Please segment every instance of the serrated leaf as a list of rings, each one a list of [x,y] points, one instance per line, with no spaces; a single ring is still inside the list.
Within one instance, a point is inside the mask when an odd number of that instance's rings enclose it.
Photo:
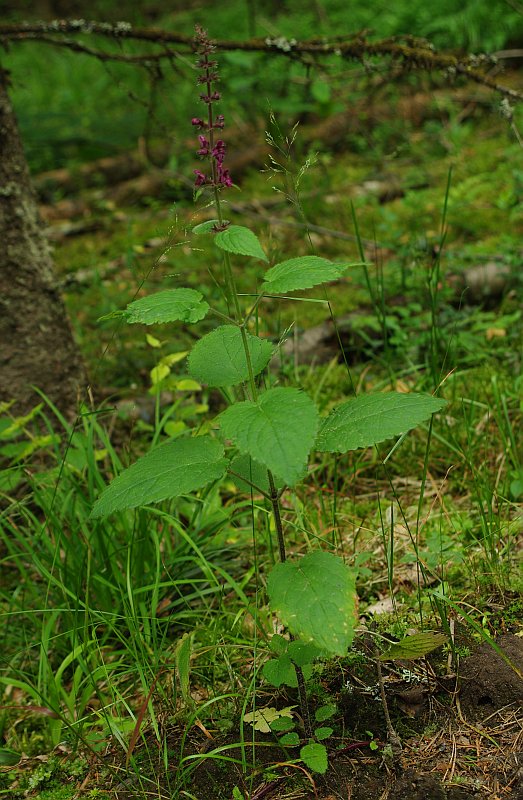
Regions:
[[[310,743],[301,748],[300,752],[300,756],[306,766],[314,772],[321,774],[324,774],[327,770],[328,764],[327,751],[324,745],[317,743]]]
[[[429,631],[408,636],[398,642],[391,644],[387,652],[380,656],[380,661],[409,660],[414,660],[423,657],[444,644],[449,640],[445,634]]]
[[[220,225],[220,221],[216,219],[212,219],[201,223],[192,228],[192,233],[197,234],[202,234],[211,232],[216,225]]]
[[[289,731],[293,729],[295,724],[292,718],[285,717],[281,717],[273,721],[270,727],[273,732],[285,732]]]
[[[189,288],[179,288],[164,291],[142,298],[129,304],[125,312],[128,323],[140,323],[148,325],[180,321],[188,323],[195,323],[204,318],[209,310],[209,306],[200,292]]]
[[[330,718],[335,714],[336,710],[336,706],[333,704],[326,704],[315,711],[315,717],[316,721],[321,722],[326,720]]]
[[[264,664],[262,669],[262,673],[267,682],[276,688],[284,685],[294,688],[298,687],[295,668],[288,655],[283,654],[276,658],[272,659]]]
[[[199,340],[189,355],[188,363],[190,374],[199,381],[213,387],[230,386],[249,380],[249,371],[241,331],[236,325],[225,325],[219,327]],[[258,374],[265,368],[273,354],[273,345],[268,341],[246,333],[248,347],[254,376]]]
[[[282,736],[279,740],[279,744],[285,747],[297,747],[300,743],[300,738],[296,732],[290,732]]]
[[[271,730],[271,724],[277,719],[281,717],[287,717],[292,718],[292,710],[296,706],[290,706],[279,710],[274,707],[268,707],[255,710],[244,715],[243,720],[252,725],[255,729],[268,734]]]
[[[338,280],[351,264],[336,264],[327,259],[315,256],[305,256],[287,260],[276,265],[265,273],[265,281],[262,286],[262,291],[267,294],[279,294],[309,288],[331,281]]]
[[[329,738],[333,732],[333,728],[325,726],[323,727],[319,727],[314,730],[314,737],[319,741]]]
[[[192,438],[169,441],[155,448],[117,476],[98,498],[91,512],[91,517],[102,517],[117,511],[159,501],[194,491],[219,478],[224,474],[228,463],[224,456],[223,446],[217,441],[206,435]]]
[[[215,235],[215,242],[221,249],[232,253],[244,255],[260,259],[267,262],[268,260],[256,235],[249,229],[245,227],[236,225],[230,225],[229,227]]]
[[[355,449],[369,447],[386,439],[403,434],[425,421],[434,413],[442,409],[447,403],[443,400],[427,394],[389,392],[370,395],[362,395],[351,399],[332,411],[321,424],[315,447],[320,451],[343,453]]]
[[[312,400],[304,393],[297,389],[287,388],[275,388],[262,393],[256,401],[246,401],[234,404],[218,417],[220,425],[225,436],[233,441],[240,451],[249,453],[254,459],[260,462],[291,486],[302,476],[305,469],[308,456],[314,440],[318,417],[317,410]]]
[[[339,557],[327,552],[315,551],[298,560],[278,564],[272,569],[268,579],[268,592],[271,606],[291,632],[305,641],[310,642],[320,649],[336,655],[345,655],[352,641],[357,620],[357,599],[354,574]]]
[[[270,650],[278,655],[281,655],[286,652],[289,644],[289,640],[278,634],[274,634],[271,638],[269,644]]]

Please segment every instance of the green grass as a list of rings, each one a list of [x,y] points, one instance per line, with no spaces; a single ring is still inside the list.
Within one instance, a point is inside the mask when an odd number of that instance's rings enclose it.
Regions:
[[[144,328],[97,320],[147,292],[182,283],[200,288],[215,302],[221,297],[208,272],[218,272],[211,252],[185,239],[195,208],[179,197],[173,210],[157,202],[116,215],[102,203],[96,209],[105,227],[98,233],[61,241],[53,253],[61,280],[87,269],[92,275],[84,284],[65,283],[69,313],[94,379],[109,395],[99,414],[84,408],[75,429],[44,402],[32,419],[12,419],[7,408],[0,418],[0,454],[8,471],[0,472],[0,616],[3,636],[0,663],[0,747],[50,760],[0,769],[0,797],[68,800],[88,774],[85,762],[73,760],[78,748],[95,766],[85,796],[106,800],[105,788],[129,777],[140,795],[191,797],[200,763],[220,782],[236,760],[247,784],[256,780],[249,745],[253,731],[240,723],[243,712],[274,701],[260,674],[274,624],[265,597],[266,573],[277,557],[268,507],[263,500],[242,495],[233,484],[101,521],[88,518],[95,498],[114,474],[172,432],[174,422],[196,429],[220,409],[223,398],[205,389],[183,389],[184,364],[177,361],[163,384],[153,385],[151,371],[163,356],[188,350],[194,340],[189,329]],[[348,138],[345,151],[330,153],[328,143],[319,143],[319,158],[300,178],[301,220],[353,234],[352,201],[361,235],[378,245],[367,278],[360,268],[328,293],[336,318],[361,310],[349,367],[339,361],[310,366],[285,362],[281,373],[321,400],[323,413],[352,392],[400,388],[431,392],[439,378],[448,406],[431,426],[374,450],[350,453],[331,462],[317,454],[307,483],[285,502],[289,550],[297,553],[318,545],[335,549],[357,568],[361,611],[394,591],[396,610],[381,621],[382,633],[402,635],[409,626],[445,627],[449,614],[462,607],[489,634],[519,627],[523,477],[517,434],[521,426],[521,310],[517,299],[523,180],[514,165],[522,152],[496,110],[484,109],[462,122],[460,105],[443,92],[437,99],[445,108],[417,129],[408,121],[384,121]],[[68,164],[133,146],[143,127],[143,112],[121,101],[122,87],[99,65],[82,58],[82,69],[72,70],[69,57],[26,45],[5,60],[18,81],[15,97],[34,169]],[[513,282],[494,303],[461,303],[454,283],[466,268],[494,258],[513,268]],[[290,324],[304,329],[327,319],[326,303],[264,303],[258,321],[276,340]],[[366,6],[355,10],[354,27],[375,23],[378,36],[403,30],[428,35],[432,23],[425,8],[404,4],[395,17]],[[248,173],[234,202],[274,196],[272,186],[291,188],[307,155],[299,135],[287,175]],[[274,259],[310,252],[305,231],[257,220],[252,224]],[[482,23],[483,4],[449,5],[447,45],[471,46]],[[324,257],[358,259],[357,244],[312,232],[312,244]],[[177,100],[159,110],[167,126],[180,109],[190,117],[192,86],[177,83]],[[234,57],[223,80],[238,96],[231,115],[245,113],[256,84],[233,84]],[[216,34],[245,35],[236,4],[215,17]],[[325,675],[346,669],[344,658],[315,673],[313,694],[324,702],[331,689]],[[315,12],[305,10],[300,21],[275,17],[280,31],[310,35]],[[367,182],[401,182],[404,195],[381,205]],[[50,115],[47,91],[32,78],[46,61],[50,83],[63,88]],[[483,48],[506,45],[513,12],[503,6],[503,18]],[[453,167],[445,219],[448,231],[440,263],[435,267],[449,169]],[[257,267],[247,266],[240,276],[240,290],[250,293],[261,279]],[[346,5],[325,2],[329,24],[337,25]],[[204,736],[198,724],[225,742],[200,753]],[[175,245],[159,263],[164,246],[145,247],[148,241],[164,237]],[[176,23],[188,32],[194,19],[182,10]],[[143,84],[121,73],[126,88],[143,90]],[[283,203],[274,215],[293,216]],[[419,590],[414,577],[420,569],[423,579]],[[102,759],[109,743],[113,757]]]

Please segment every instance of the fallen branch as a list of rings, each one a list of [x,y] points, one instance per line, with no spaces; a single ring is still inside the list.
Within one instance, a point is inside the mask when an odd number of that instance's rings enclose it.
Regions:
[[[364,31],[350,36],[321,40],[316,39],[301,41],[279,37],[254,38],[246,41],[219,40],[214,43],[219,51],[232,51],[261,52],[305,60],[310,64],[321,58],[332,56],[364,62],[373,57],[389,58],[413,69],[429,72],[437,71],[445,73],[450,78],[460,75],[471,81],[484,85],[508,99],[517,102],[523,100],[523,94],[494,80],[487,72],[496,60],[485,55],[461,57],[446,53],[439,53],[425,40],[412,37],[394,37],[373,42],[368,40]],[[41,21],[0,25],[0,39],[4,45],[31,40],[37,40],[55,46],[68,48],[97,58],[104,61],[113,60],[142,65],[167,59],[172,61],[180,55],[194,52],[194,37],[154,28],[136,28],[126,22],[109,23],[81,20],[55,20],[50,22]],[[94,35],[108,38],[119,43],[126,41],[146,42],[153,45],[175,45],[180,49],[180,53],[169,48],[159,52],[132,54],[117,53],[94,49],[75,39],[65,38],[72,35]]]

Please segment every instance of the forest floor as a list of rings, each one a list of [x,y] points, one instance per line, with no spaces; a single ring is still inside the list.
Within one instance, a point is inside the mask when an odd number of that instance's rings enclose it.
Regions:
[[[104,742],[76,751],[66,735],[51,748],[43,702],[18,715],[16,680],[2,709],[5,747],[22,754],[17,764],[0,766],[0,796],[9,800],[191,798],[195,800],[299,800],[523,800],[523,465],[521,458],[522,271],[523,177],[522,150],[507,122],[493,112],[482,90],[434,91],[423,84],[405,89],[396,120],[382,113],[379,101],[367,111],[363,126],[335,143],[335,124],[324,139],[326,120],[311,120],[301,126],[286,176],[290,184],[308,158],[300,183],[299,203],[288,204],[277,173],[259,175],[266,155],[261,130],[252,130],[254,164],[231,155],[231,171],[243,191],[230,193],[231,215],[256,230],[271,255],[308,253],[310,244],[325,258],[359,260],[351,209],[353,204],[367,259],[375,264],[369,276],[357,267],[328,297],[339,325],[343,354],[322,294],[313,295],[318,303],[266,303],[258,320],[276,341],[286,333],[282,367],[312,393],[321,384],[329,402],[348,391],[347,369],[358,387],[412,388],[425,378],[437,328],[439,371],[464,419],[448,421],[434,441],[423,520],[413,553],[408,522],[419,518],[421,443],[400,453],[389,483],[372,460],[343,463],[349,477],[340,491],[337,528],[346,553],[359,566],[360,627],[350,656],[318,667],[310,694],[313,707],[329,701],[336,706],[326,776],[311,773],[272,736],[239,724],[241,705],[253,678],[251,655],[241,662],[238,652],[249,649],[247,620],[235,639],[242,601],[232,591],[216,600],[216,620],[204,602],[193,660],[190,714],[169,705],[169,682],[153,696],[154,722],[144,722],[128,768],[130,726],[124,727],[122,710]],[[117,451],[140,450],[155,428],[158,412],[176,401],[188,426],[196,424],[203,409],[219,408],[221,399],[201,388],[179,388],[186,377],[178,359],[171,359],[170,384],[158,386],[154,372],[161,358],[185,353],[194,341],[190,327],[179,328],[172,338],[109,318],[112,313],[182,274],[184,282],[219,300],[209,253],[194,246],[186,231],[210,215],[192,205],[186,182],[167,165],[143,168],[142,155],[131,154],[122,159],[37,176],[36,183],[70,317],[90,371],[96,399],[111,413],[107,424]],[[391,641],[423,626],[439,627],[435,590],[442,590],[452,642],[424,659],[383,662],[384,688],[393,728],[401,740],[402,750],[391,747],[369,631],[377,629]],[[319,492],[305,491],[287,513],[306,512],[317,521],[313,535],[326,540],[332,533],[333,474],[328,472]],[[252,568],[251,540],[227,533],[223,540],[235,546],[231,572],[240,583]],[[280,709],[296,703],[293,692],[261,686],[256,704]],[[124,677],[121,701],[147,720],[144,683],[131,687]],[[384,525],[381,501],[391,506],[400,491],[407,519]],[[427,279],[435,259],[442,259],[435,308]],[[247,295],[260,276],[249,266],[238,280]],[[6,582],[16,590],[13,563],[6,558]],[[103,722],[97,696],[85,708]]]

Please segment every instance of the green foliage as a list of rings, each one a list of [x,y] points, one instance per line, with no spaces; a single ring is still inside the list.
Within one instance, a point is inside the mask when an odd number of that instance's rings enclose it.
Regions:
[[[249,229],[245,227],[236,225],[230,225],[226,229],[216,234],[215,239],[216,245],[221,249],[227,252],[244,255],[263,260],[268,261],[257,236]]]
[[[414,660],[423,657],[444,644],[448,642],[448,637],[440,633],[429,631],[410,635],[397,642],[391,644],[386,652],[380,656],[380,660],[386,661],[393,660]]]
[[[340,558],[328,552],[316,551],[297,561],[289,561],[276,565],[270,573],[268,583],[268,592],[272,606],[293,634],[331,654],[344,655],[352,642],[356,621],[356,608],[355,577]]]
[[[324,774],[327,770],[328,764],[327,751],[325,746],[319,743],[314,742],[308,744],[301,748],[300,752],[300,756],[306,766],[314,772],[321,774]]]
[[[262,292],[269,294],[279,294],[310,288],[327,282],[339,280],[349,266],[361,266],[346,264],[336,264],[326,259],[315,256],[304,256],[299,258],[289,259],[274,266],[265,273],[265,280],[262,286]]]
[[[128,305],[125,313],[129,323],[141,323],[147,325],[177,321],[195,323],[203,319],[209,310],[208,304],[204,301],[201,293],[192,289],[178,288],[180,289],[166,290],[150,296],[142,298]]]
[[[179,439],[164,443],[148,453],[119,475],[115,479],[100,496],[93,507],[91,514],[93,518],[108,515],[117,511],[164,500],[194,491],[223,476],[228,462],[224,458],[224,451],[220,443],[208,436],[201,436],[188,439]]]
[[[219,421],[223,434],[232,440],[241,452],[246,452],[256,460],[260,462],[290,485],[294,485],[304,472],[307,458],[313,444],[317,426],[317,411],[311,399],[300,390],[288,388],[274,388],[262,393],[256,401],[245,401],[234,404],[220,415]]]
[[[518,385],[509,381],[489,398],[490,365],[505,358],[514,367],[520,313],[508,296],[503,311],[443,305],[431,316],[425,282],[435,236],[435,189],[414,190],[420,171],[416,162],[412,183],[406,175],[402,202],[373,207],[367,197],[363,215],[375,214],[377,238],[398,256],[376,271],[375,307],[353,323],[359,343],[347,345],[347,359],[371,358],[372,366],[356,366],[349,381],[344,365],[284,368],[280,374],[264,372],[283,328],[293,320],[296,306],[281,299],[281,317],[261,294],[286,294],[340,279],[353,266],[337,299],[351,310],[362,300],[361,271],[347,256],[347,245],[330,244],[329,259],[303,255],[277,263],[262,276],[254,259],[273,262],[281,258],[279,236],[264,238],[236,225],[217,233],[217,219],[195,226],[193,234],[206,234],[232,264],[241,295],[239,317],[220,301],[229,288],[209,284],[204,295],[194,289],[170,289],[129,304],[126,320],[147,325],[176,321],[193,324],[209,314],[187,364],[192,381],[179,371],[193,333],[180,324],[174,354],[160,349],[165,344],[151,336],[146,349],[121,347],[120,360],[128,365],[118,384],[139,373],[151,377],[156,405],[153,418],[137,420],[138,451],[152,438],[153,449],[125,471],[107,437],[88,423],[82,432],[67,430],[70,445],[61,462],[59,437],[51,433],[25,436],[26,419],[0,425],[0,451],[10,465],[0,476],[2,490],[10,496],[28,480],[28,468],[54,451],[57,461],[35,478],[30,499],[3,517],[2,545],[10,584],[0,594],[7,620],[15,619],[26,644],[19,648],[10,624],[3,687],[13,686],[37,706],[62,717],[40,715],[45,744],[32,742],[34,754],[82,731],[96,748],[111,735],[124,749],[136,721],[128,715],[130,684],[145,698],[157,674],[161,701],[170,706],[161,686],[165,673],[188,707],[195,707],[190,685],[207,681],[215,694],[247,675],[245,651],[251,647],[249,626],[239,635],[245,614],[251,614],[253,574],[261,567],[260,596],[267,573],[270,608],[298,639],[273,636],[269,646],[274,656],[262,666],[263,679],[274,686],[297,687],[300,672],[311,696],[328,657],[348,651],[356,623],[355,571],[320,547],[335,547],[340,526],[349,538],[352,518],[367,519],[348,550],[349,564],[362,564],[357,585],[365,603],[373,592],[370,578],[377,561],[373,531],[382,524],[369,498],[352,498],[355,485],[379,471],[376,453],[350,453],[341,460],[323,453],[345,453],[403,435],[444,407],[444,400],[413,391],[431,386],[423,372],[436,327],[441,340],[440,363],[462,366],[442,387],[453,408],[431,428],[437,476],[447,472],[449,453],[460,468],[448,473],[449,483],[475,493],[473,509],[447,501],[443,513],[431,506],[431,519],[419,526],[424,493],[407,503],[399,522],[390,505],[390,576],[398,562],[418,563],[422,569],[447,575],[451,561],[475,570],[482,549],[492,581],[503,574],[516,526],[503,505],[506,497],[517,501],[521,487],[521,460],[513,431],[521,414]],[[493,237],[488,244],[466,244],[467,261],[510,250],[497,235],[501,219],[518,221],[518,183],[499,173],[506,194],[490,190],[493,172],[490,160],[474,179],[467,179],[465,167],[449,197],[453,228],[472,240],[480,219]],[[297,747],[307,768],[323,774],[327,767],[326,740],[335,729],[323,723],[337,712],[329,702],[316,709],[310,734],[278,709],[252,720],[285,747]],[[440,184],[436,166],[455,156],[458,141],[468,147],[472,164],[482,146],[463,124],[454,125],[450,111],[448,124],[437,123],[432,134],[441,156],[423,164],[430,187]],[[313,110],[337,103],[339,88],[331,78],[302,83],[298,64],[288,65],[304,97],[281,93],[281,107]],[[407,142],[370,126],[360,139],[368,158],[358,177],[368,179],[384,162],[382,149],[398,145],[386,166],[403,165]],[[419,457],[423,436],[401,439],[397,458],[387,460],[393,491],[419,467],[424,482],[429,466]],[[237,106],[251,104],[264,62],[271,81],[276,73],[270,61],[247,52],[226,57],[245,87]],[[416,658],[443,641],[425,632],[393,645],[382,660]],[[250,541],[251,533],[257,536],[256,566],[244,556],[233,579],[224,568],[229,543]],[[320,215],[324,188],[316,174],[307,185],[304,212],[340,228],[343,217]],[[335,177],[325,178],[325,188],[344,196],[355,165],[337,154]],[[245,683],[229,708],[217,715],[216,726],[235,725],[245,700]],[[160,413],[162,394],[191,386],[192,418],[176,398]],[[119,303],[120,282],[103,281],[94,288],[107,308]],[[192,253],[196,280],[212,261],[200,238]],[[276,537],[290,552],[306,550],[269,570]],[[456,249],[440,279],[445,293],[462,254]],[[264,635],[273,625],[263,598],[254,613]],[[502,453],[507,469],[496,466],[496,484],[487,476],[490,453]],[[359,396],[339,406],[339,397],[348,394],[353,376]],[[2,752],[27,752],[23,742],[11,739]],[[224,319],[231,323],[208,332],[215,314]],[[170,498],[169,506],[144,510],[140,506]],[[154,701],[150,706],[150,731],[158,731]],[[382,13],[378,24],[393,25],[392,12]],[[404,380],[408,393],[386,392]],[[109,719],[94,718],[90,708],[102,708]],[[466,369],[485,361],[483,376]],[[482,15],[478,4],[475,10],[466,5],[463,15]],[[337,17],[336,3],[327,3],[331,21]],[[242,317],[244,294],[249,294],[249,311]],[[400,294],[400,304],[388,306],[388,297]],[[400,2],[397,19],[411,14]],[[304,28],[311,25],[307,10],[302,10]],[[334,408],[318,425],[319,411]],[[322,154],[322,169],[327,170],[329,154]],[[105,476],[118,476],[104,489]],[[199,428],[196,437],[183,420]],[[80,306],[96,305],[80,296]],[[430,22],[424,10],[418,24]],[[425,158],[413,148],[412,160]],[[493,194],[497,207],[489,213]]]
[[[368,447],[392,437],[405,433],[425,421],[434,413],[445,407],[446,402],[441,399],[413,393],[405,394],[393,392],[353,398],[332,411],[322,424],[316,442],[317,449],[322,451],[337,452],[345,452],[363,447]]]
[[[244,339],[239,328],[235,326],[227,325],[218,328],[200,339],[191,352],[189,359],[189,372],[197,380],[210,386],[216,387],[233,386],[248,380],[251,371],[254,377],[264,370],[273,354],[273,346],[270,341],[261,339],[248,333],[244,334],[249,352],[249,357],[245,354]]]

